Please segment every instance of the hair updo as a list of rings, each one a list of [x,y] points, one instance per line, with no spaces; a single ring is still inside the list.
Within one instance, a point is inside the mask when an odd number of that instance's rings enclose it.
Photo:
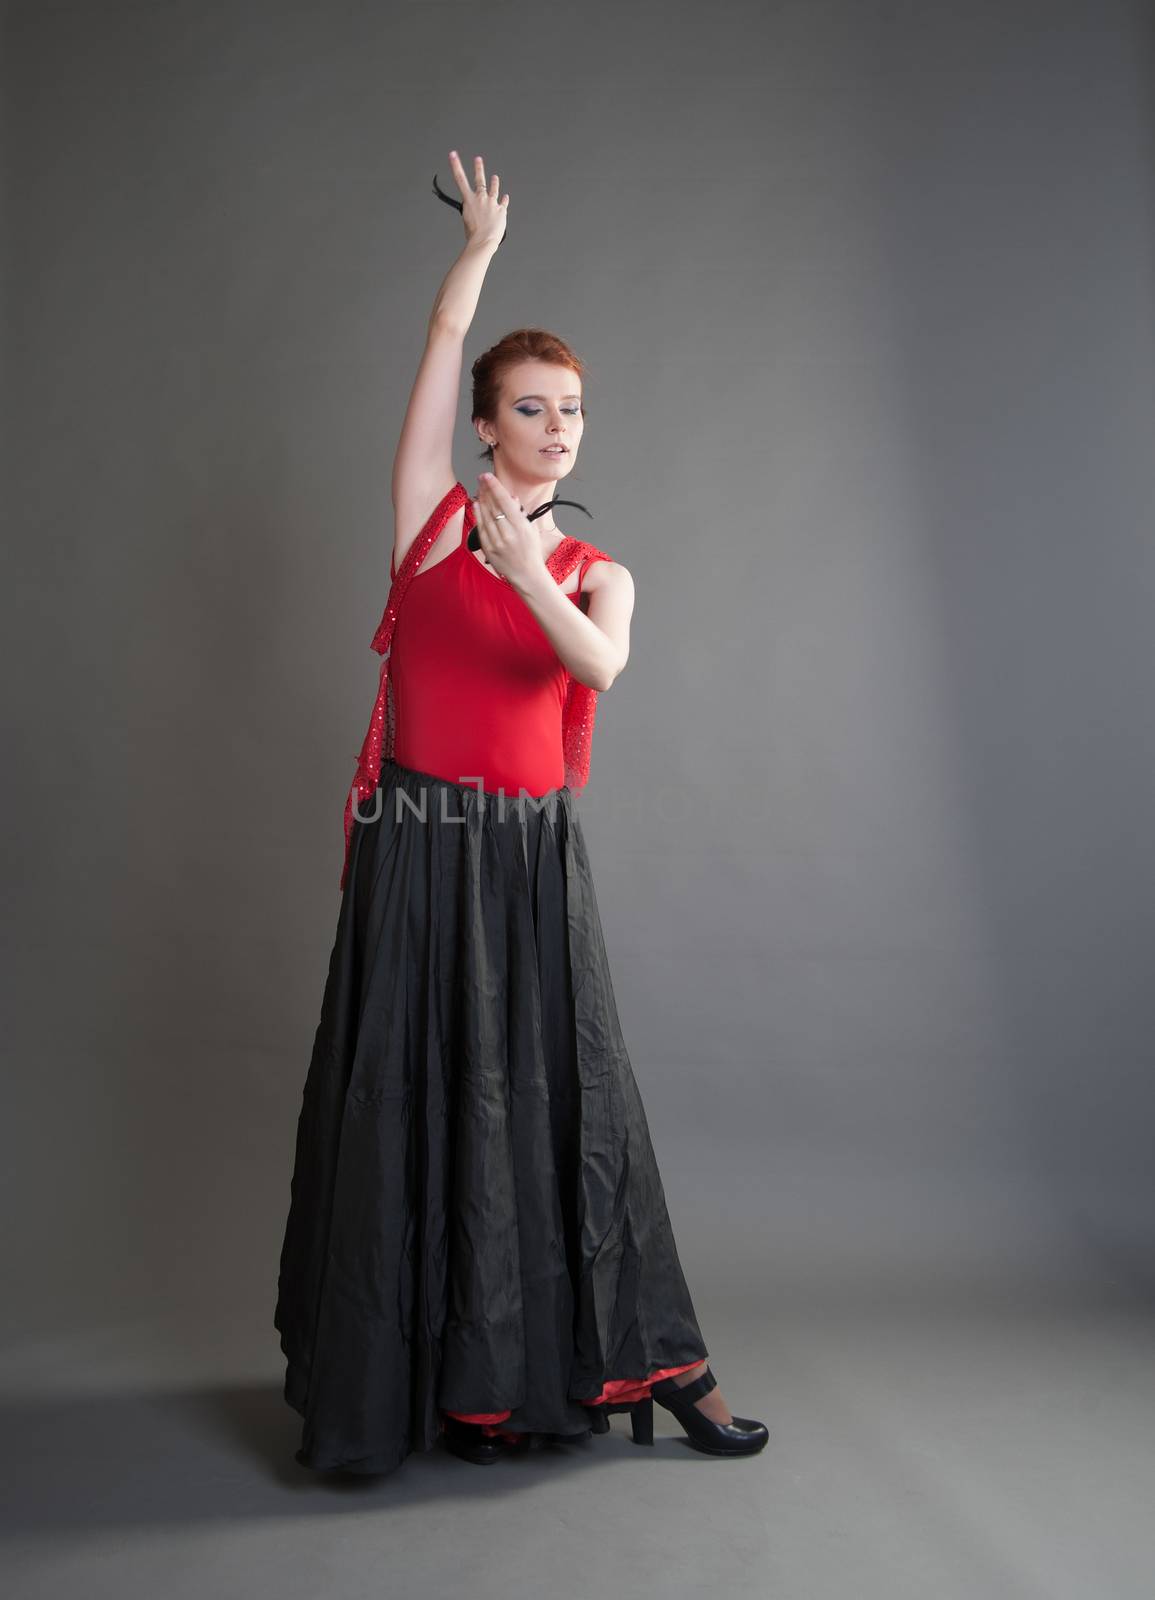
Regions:
[[[502,382],[506,371],[527,360],[536,360],[569,367],[584,381],[586,366],[564,340],[546,330],[538,328],[522,328],[508,333],[498,342],[475,360],[471,368],[473,382],[471,420],[496,421]],[[493,463],[493,449],[489,445],[479,457]],[[584,420],[585,410],[583,398],[580,408]]]

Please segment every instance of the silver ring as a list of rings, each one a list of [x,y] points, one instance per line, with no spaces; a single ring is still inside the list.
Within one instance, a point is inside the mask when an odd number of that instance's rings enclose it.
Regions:
[[[494,514],[493,520],[507,520],[506,515],[502,513]]]

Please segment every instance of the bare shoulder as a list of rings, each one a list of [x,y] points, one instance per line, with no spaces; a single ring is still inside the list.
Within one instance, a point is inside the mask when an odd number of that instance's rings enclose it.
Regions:
[[[598,558],[588,567],[582,586],[584,592],[592,594],[603,590],[621,597],[632,597],[634,592],[634,580],[629,568],[614,559]]]

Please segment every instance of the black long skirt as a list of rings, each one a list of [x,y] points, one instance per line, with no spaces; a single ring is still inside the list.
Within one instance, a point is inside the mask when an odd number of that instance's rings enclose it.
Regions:
[[[367,819],[354,824],[349,867],[299,1119],[274,1322],[287,1363],[284,1396],[305,1420],[297,1461],[315,1469],[379,1475],[437,1442],[445,1412],[495,1419],[512,1432],[585,1435],[605,1386],[702,1361],[707,1354],[679,1259],[647,1121],[619,1024],[587,851],[573,793],[565,786],[536,799],[487,793],[386,761]]]

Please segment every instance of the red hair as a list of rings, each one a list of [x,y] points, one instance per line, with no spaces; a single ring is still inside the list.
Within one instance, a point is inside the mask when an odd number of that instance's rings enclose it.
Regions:
[[[495,423],[504,374],[511,368],[527,360],[536,360],[569,367],[584,381],[586,366],[567,343],[557,335],[541,328],[523,328],[509,332],[497,343],[475,360],[472,366],[473,391],[471,417]],[[482,453],[482,458],[493,462],[493,447],[487,447]],[[582,400],[581,411],[584,419],[586,409]]]

